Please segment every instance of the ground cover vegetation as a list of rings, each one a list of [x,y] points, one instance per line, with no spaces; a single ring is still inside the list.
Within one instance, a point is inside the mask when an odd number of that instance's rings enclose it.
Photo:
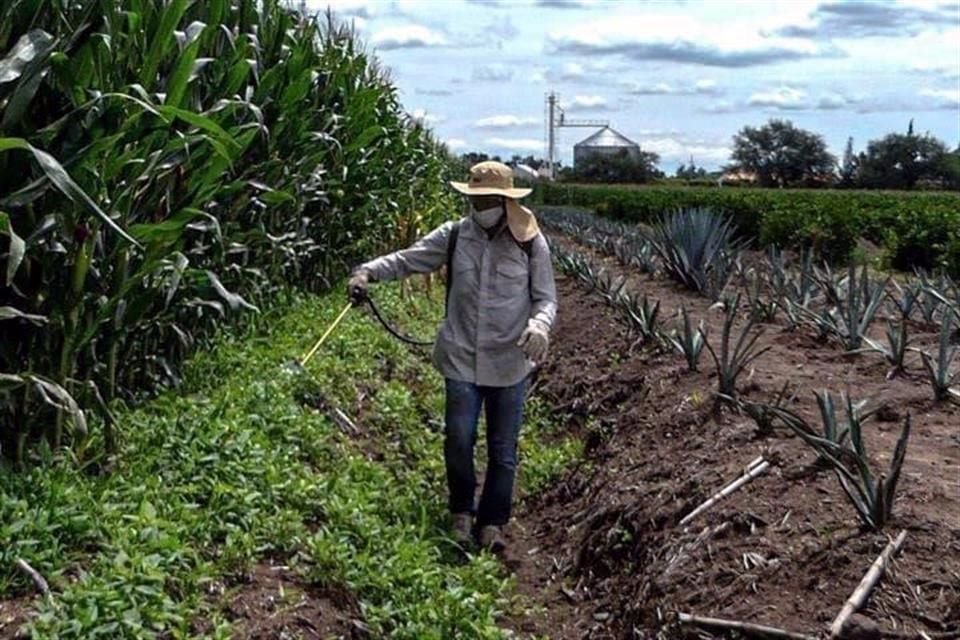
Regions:
[[[304,20],[275,0],[77,2],[18,0],[0,6],[0,262],[3,266],[0,311],[0,457],[26,465],[33,444],[59,455],[64,444],[81,460],[119,448],[113,403],[137,399],[144,391],[178,383],[181,360],[227,325],[242,326],[281,289],[291,284],[309,291],[327,288],[359,258],[408,242],[454,209],[442,187],[447,168],[443,153],[425,129],[404,114],[389,78],[348,28],[324,19]]]
[[[117,412],[118,424],[127,429],[114,471],[96,475],[76,466],[47,464],[0,478],[0,598],[14,598],[34,589],[28,578],[16,570],[14,559],[24,559],[50,582],[51,595],[38,600],[28,626],[35,638],[247,637],[230,615],[232,599],[243,592],[252,568],[269,560],[289,567],[306,585],[357,603],[332,630],[398,638],[500,637],[497,618],[512,606],[508,575],[494,558],[485,554],[463,559],[447,536],[442,447],[442,382],[429,363],[426,351],[406,348],[359,311],[350,316],[302,374],[289,372],[284,363],[308,347],[319,326],[335,317],[345,295],[339,290],[322,298],[294,293],[240,331],[218,337],[212,350],[199,353],[187,365],[180,391],[169,390],[141,407]],[[541,402],[531,403],[522,441],[520,484],[524,496],[542,490],[578,455],[579,442],[555,431]],[[426,336],[443,314],[442,288],[403,297],[399,285],[377,288],[378,302],[408,331]],[[355,420],[359,433],[344,433],[320,406],[336,405]]]

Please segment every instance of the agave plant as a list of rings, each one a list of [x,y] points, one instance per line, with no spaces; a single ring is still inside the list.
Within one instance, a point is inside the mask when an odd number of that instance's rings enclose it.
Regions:
[[[664,269],[669,276],[686,287],[717,300],[735,270],[737,257],[744,244],[735,238],[735,228],[731,220],[725,216],[705,209],[688,209],[661,216],[653,225],[646,237],[661,260]]]
[[[721,398],[736,399],[736,382],[742,372],[771,347],[757,348],[756,343],[762,334],[762,330],[754,331],[756,321],[752,318],[743,326],[734,340],[734,325],[736,321],[740,304],[740,295],[738,294],[732,298],[728,297],[725,302],[725,320],[720,338],[719,355],[710,343],[704,331],[700,331],[706,347],[714,361],[718,377],[718,392]]]
[[[755,422],[760,436],[767,436],[773,432],[775,415],[773,409],[782,409],[795,399],[795,393],[788,395],[791,385],[790,381],[786,381],[772,399],[772,403],[739,402],[739,408],[746,412]],[[728,402],[733,402],[733,398],[725,398]]]
[[[862,438],[862,418],[855,418],[851,414],[853,404],[847,399],[848,430],[844,431],[842,439],[838,436],[832,439],[817,434],[815,429],[796,413],[782,408],[770,408],[771,413],[818,453],[818,457],[833,469],[844,491],[864,526],[873,530],[881,530],[892,516],[897,486],[906,452],[911,426],[910,415],[906,417],[887,473],[881,473],[878,478],[872,471]],[[821,412],[822,419],[828,419],[828,414]]]
[[[627,292],[619,298],[619,307],[623,313],[629,327],[634,331],[639,334],[642,342],[647,343],[657,339],[659,335],[658,324],[658,316],[660,305],[659,301],[651,303],[645,293],[641,298]]]
[[[817,313],[806,310],[801,311],[817,329],[820,335],[830,335],[839,340],[848,351],[855,351],[861,349],[867,330],[874,320],[880,308],[886,287],[886,282],[875,282],[870,279],[867,267],[863,267],[858,281],[855,267],[851,264],[848,268],[848,274],[840,287],[832,276],[823,278],[827,299],[834,301],[832,306],[823,312]]]
[[[943,274],[933,277],[922,270],[917,270],[917,274],[920,279],[921,292],[917,300],[917,305],[924,321],[928,324],[935,324],[947,303],[946,291],[948,286],[948,279]]]
[[[952,371],[952,366],[959,348],[951,342],[953,334],[954,320],[954,314],[951,310],[945,314],[941,326],[937,352],[935,356],[921,350],[920,353],[928,379],[933,390],[935,399],[939,401],[950,399],[960,400],[960,390],[952,388],[960,379],[960,371]]]
[[[803,319],[802,312],[808,309],[816,294],[817,284],[813,262],[813,252],[808,249],[803,249],[800,254],[799,269],[794,271],[788,270],[782,253],[775,245],[768,248],[767,262],[770,275],[770,285],[773,290],[775,298],[774,303],[785,315],[789,329],[794,329],[801,324]]]
[[[900,284],[895,280],[891,280],[891,283],[893,291],[887,294],[890,301],[901,320],[905,322],[910,319],[923,291],[921,283],[912,282],[904,286]]]
[[[706,332],[702,320],[695,328],[692,323],[685,307],[681,307],[682,325],[679,333],[675,332],[669,336],[669,342],[675,349],[683,355],[686,360],[689,371],[694,372],[698,370],[698,364],[705,341],[704,337]]]
[[[863,339],[869,347],[860,351],[874,351],[880,353],[893,368],[888,372],[887,377],[889,379],[903,372],[905,364],[905,357],[910,345],[908,325],[905,319],[898,322],[890,320],[887,324],[885,333],[886,337],[886,345],[865,336]]]
[[[762,273],[751,270],[742,274],[742,288],[746,294],[752,317],[758,322],[773,322],[780,306],[775,299],[767,295],[768,282]]]

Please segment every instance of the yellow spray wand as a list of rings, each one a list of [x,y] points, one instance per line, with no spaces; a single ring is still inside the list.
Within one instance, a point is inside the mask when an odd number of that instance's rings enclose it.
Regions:
[[[348,303],[333,322],[314,345],[300,360],[299,363],[300,367],[304,367],[322,345],[327,338],[335,329],[350,310],[352,306],[352,303]]]

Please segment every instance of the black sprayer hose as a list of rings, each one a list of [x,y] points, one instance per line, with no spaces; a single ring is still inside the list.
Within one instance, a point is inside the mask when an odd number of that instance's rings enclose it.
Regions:
[[[402,342],[415,346],[430,346],[434,344],[433,340],[429,341],[419,340],[403,334],[389,323],[381,313],[371,297],[365,295],[365,302],[368,303],[376,318],[390,334]]]

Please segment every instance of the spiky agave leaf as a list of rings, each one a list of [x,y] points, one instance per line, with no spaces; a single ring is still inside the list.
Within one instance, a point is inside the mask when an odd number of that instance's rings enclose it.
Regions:
[[[736,259],[744,243],[735,239],[735,227],[729,218],[705,209],[687,209],[663,215],[653,224],[646,237],[658,255],[665,270],[670,277],[692,290],[717,299],[734,271]]]

